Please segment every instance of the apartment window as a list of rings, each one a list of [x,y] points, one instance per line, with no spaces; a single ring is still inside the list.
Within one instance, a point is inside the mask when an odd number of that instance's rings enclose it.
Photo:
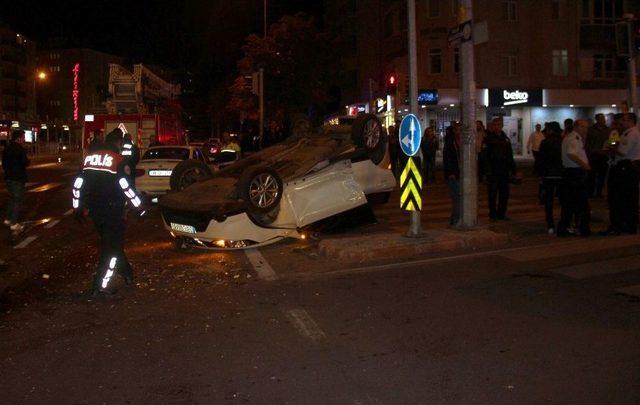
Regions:
[[[506,58],[506,68],[507,76],[517,76],[518,74],[518,60],[516,55],[508,55]]]
[[[613,77],[614,65],[614,59],[612,55],[604,54],[597,54],[593,56],[594,66],[593,73],[594,79],[609,79]]]
[[[553,75],[558,76],[568,76],[568,52],[565,48],[561,50],[553,50],[552,53]]]
[[[581,22],[584,24],[604,25],[613,24],[622,17],[624,10],[624,0],[582,0],[581,11]]]
[[[508,21],[517,21],[517,5],[515,1],[514,0],[510,0],[508,1],[504,1],[503,4],[503,20]]]
[[[561,6],[561,1],[559,0],[552,0],[551,3],[551,20],[554,21],[558,21],[560,20],[561,10],[560,12]]]
[[[459,48],[454,48],[453,59],[453,65],[454,73],[460,73],[460,55]]]
[[[60,66],[50,66],[49,68],[50,72],[60,72]]]
[[[386,39],[392,36],[398,35],[400,34],[399,23],[399,17],[397,11],[391,11],[385,16],[384,23],[384,34]]]
[[[426,1],[427,9],[427,14],[428,18],[436,18],[440,16],[440,6],[439,4],[440,0],[428,0]]]
[[[428,55],[429,63],[429,74],[442,74],[442,53],[441,49],[429,49]]]

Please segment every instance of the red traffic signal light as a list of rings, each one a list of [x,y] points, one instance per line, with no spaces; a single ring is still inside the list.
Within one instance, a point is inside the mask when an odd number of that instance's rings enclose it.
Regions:
[[[386,93],[390,95],[394,95],[395,96],[397,88],[397,78],[395,74],[391,74],[387,77],[386,84]]]

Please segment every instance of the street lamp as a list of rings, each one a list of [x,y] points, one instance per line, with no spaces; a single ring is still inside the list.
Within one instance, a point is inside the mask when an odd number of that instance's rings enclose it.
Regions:
[[[38,80],[42,81],[46,80],[47,76],[46,72],[42,71],[37,71],[36,69],[36,71],[33,78],[33,96],[34,118],[38,121],[39,117],[37,113],[37,106],[36,85],[36,81]],[[47,139],[48,137],[48,131],[47,133]]]

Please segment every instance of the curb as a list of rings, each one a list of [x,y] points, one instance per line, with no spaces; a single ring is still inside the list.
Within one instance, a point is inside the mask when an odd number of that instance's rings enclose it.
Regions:
[[[364,261],[376,259],[392,258],[402,256],[414,256],[462,250],[475,250],[507,244],[511,239],[509,234],[497,233],[487,229],[462,231],[454,230],[434,230],[426,231],[423,238],[409,238],[396,234],[378,234],[354,237],[323,239],[318,246],[320,255],[351,261]]]

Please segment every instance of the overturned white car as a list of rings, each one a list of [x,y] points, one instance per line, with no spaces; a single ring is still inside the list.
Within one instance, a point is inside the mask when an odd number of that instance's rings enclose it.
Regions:
[[[305,230],[317,222],[365,205],[374,196],[388,197],[395,186],[395,179],[388,167],[387,135],[375,115],[363,114],[350,125],[326,126],[317,131],[304,130],[283,143],[265,149],[191,185],[181,191],[166,195],[159,201],[165,226],[180,245],[187,243],[195,246],[214,248],[246,248],[272,243],[287,237],[303,238]],[[176,184],[183,183],[177,178]]]

